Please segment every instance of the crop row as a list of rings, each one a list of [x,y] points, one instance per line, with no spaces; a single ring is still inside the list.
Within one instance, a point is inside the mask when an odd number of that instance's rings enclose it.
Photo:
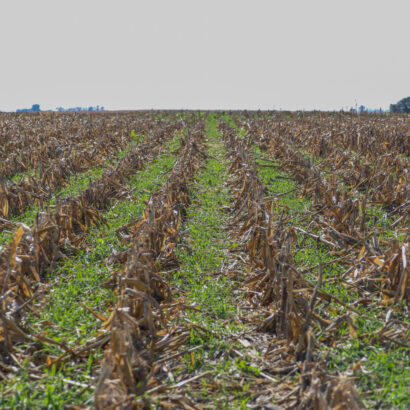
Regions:
[[[54,158],[49,152],[44,152],[41,146],[35,149],[31,148],[31,153],[37,152],[48,156],[42,162],[34,164],[34,168],[23,174],[17,180],[16,176],[10,181],[0,187],[0,217],[7,220],[10,216],[14,217],[20,215],[29,207],[35,205],[41,206],[55,194],[57,190],[65,186],[71,176],[80,174],[96,166],[103,166],[107,163],[115,164],[116,155],[124,155],[130,144],[137,143],[138,138],[133,129],[148,131],[148,125],[144,124],[143,120],[135,121],[135,117],[130,117],[124,125],[116,129],[114,125],[120,125],[119,121],[114,118],[100,119],[100,126],[96,125],[89,134],[83,138],[79,135],[80,141],[70,141],[69,137],[60,141],[62,145],[66,145],[66,150],[62,146]],[[103,127],[105,120],[110,126]],[[125,153],[120,151],[125,149]]]
[[[151,196],[141,219],[125,227],[120,233],[132,242],[121,269],[115,271],[107,286],[114,288],[118,301],[103,327],[109,331],[110,337],[108,347],[96,390],[96,408],[128,406],[149,387],[152,387],[160,367],[155,365],[155,361],[175,350],[187,338],[182,333],[170,334],[163,331],[167,329],[166,319],[160,303],[172,301],[172,295],[167,281],[161,276],[161,272],[174,268],[178,264],[175,252],[176,242],[178,238],[183,213],[189,202],[188,185],[197,170],[202,153],[199,146],[203,125],[198,121],[183,142],[180,155],[167,181],[159,191]]]
[[[180,124],[172,124],[156,130],[144,141],[129,151],[114,169],[107,168],[100,177],[74,198],[66,198],[58,202],[54,209],[50,211],[39,212],[34,227],[20,226],[15,235],[12,242],[0,255],[0,277],[3,284],[1,297],[2,303],[2,326],[0,335],[2,340],[2,354],[8,355],[17,341],[30,340],[31,336],[26,334],[18,327],[17,322],[21,316],[22,310],[35,296],[35,290],[41,281],[46,270],[52,269],[65,254],[69,254],[81,246],[84,236],[88,231],[88,226],[103,222],[102,214],[98,213],[114,200],[127,195],[128,191],[125,184],[128,178],[159,153],[162,144],[180,129]]]
[[[407,323],[404,318],[409,297],[408,276],[409,242],[408,215],[400,204],[392,212],[400,217],[386,224],[378,204],[366,204],[366,195],[360,196],[318,169],[317,165],[284,139],[273,138],[268,140],[255,137],[243,140],[242,144],[253,151],[258,160],[259,174],[268,177],[258,189],[265,194],[257,198],[251,197],[246,205],[247,210],[241,230],[248,244],[248,249],[259,268],[270,265],[274,275],[270,275],[264,270],[249,280],[250,299],[255,306],[259,304],[272,308],[274,312],[260,328],[266,331],[273,331],[278,337],[285,336],[290,344],[303,352],[301,339],[294,340],[289,336],[290,328],[303,329],[304,317],[308,317],[311,326],[313,341],[318,347],[318,356],[329,347],[333,353],[352,354],[355,350],[351,348],[345,330],[357,344],[357,354],[369,354],[368,366],[382,370],[378,349],[382,349],[393,360],[401,360],[401,349],[408,347],[406,341]],[[360,387],[366,390],[371,385],[383,390],[385,374],[374,376],[372,380],[359,371]],[[288,278],[275,288],[272,284],[277,283],[278,272],[288,272]],[[258,186],[256,182],[245,184],[246,179],[243,175],[239,180],[241,189],[246,190],[245,186]],[[303,301],[302,295],[309,289],[315,293],[307,300]],[[269,185],[288,188],[279,192],[271,191]],[[403,401],[402,391],[388,394]],[[391,375],[393,384],[402,383],[400,377]],[[226,130],[227,133],[245,134],[244,130]],[[254,179],[255,168],[248,171],[248,178]],[[296,311],[305,312],[298,318],[293,315],[298,304]],[[326,359],[327,366],[339,361]],[[254,150],[255,144],[267,151]],[[279,307],[275,301],[282,297],[282,303]],[[286,309],[290,309],[291,317],[286,317]],[[346,368],[340,361],[337,366]],[[366,343],[374,349],[363,347]],[[367,390],[366,395],[376,394]],[[270,243],[270,248],[265,246],[264,242]]]
[[[263,149],[269,147],[275,158],[281,158],[281,162],[301,162],[301,157],[305,157],[304,161],[309,164],[313,162],[318,171],[327,172],[337,181],[341,181],[351,189],[367,195],[368,200],[386,206],[391,211],[398,207],[403,211],[410,209],[410,165],[409,160],[410,146],[409,123],[407,118],[364,117],[364,119],[348,116],[339,118],[327,116],[318,118],[307,115],[306,117],[286,120],[260,118],[247,121],[238,121],[239,125],[248,131],[251,138]]]
[[[49,168],[56,168],[60,165],[66,167],[65,162],[70,162],[80,170],[82,165],[95,156],[106,154],[125,146],[129,142],[131,131],[146,135],[153,123],[145,114],[137,113],[111,113],[102,115],[74,113],[57,114],[53,113],[41,113],[31,115],[9,114],[0,114],[0,179],[9,178],[18,173],[29,173],[35,169],[39,172],[45,172]]]
[[[292,403],[295,394],[301,408],[316,408],[321,405],[332,408],[341,403],[349,404],[349,408],[359,407],[357,393],[352,385],[339,379],[328,376],[321,363],[316,363],[313,354],[314,341],[311,326],[313,321],[321,325],[320,317],[314,314],[314,306],[318,293],[318,286],[313,288],[295,268],[292,247],[296,237],[293,229],[285,226],[285,219],[278,213],[274,212],[275,199],[265,196],[263,186],[257,174],[257,170],[244,144],[232,129],[225,129],[227,149],[232,159],[231,171],[235,177],[234,182],[236,200],[235,204],[236,218],[233,224],[239,228],[234,234],[243,241],[248,255],[258,270],[258,274],[248,280],[248,285],[252,290],[261,305],[268,305],[272,313],[259,328],[264,331],[273,330],[277,338],[286,340],[286,355],[281,354],[283,368],[289,367],[292,362],[299,360],[302,364],[302,379],[296,388],[290,392],[285,382],[280,387],[284,397],[290,396],[289,406],[294,406],[297,402]],[[270,360],[275,359],[275,355],[271,355]]]
[[[393,191],[386,181],[380,185],[379,190],[374,190],[370,196],[365,195],[360,199],[358,195],[341,187],[334,177],[324,177],[321,171],[299,151],[291,147],[286,141],[272,138],[267,148],[269,152],[269,157],[279,162],[282,169],[289,172],[299,184],[303,185],[303,195],[312,198],[317,212],[314,222],[320,238],[331,247],[339,250],[348,248],[350,253],[356,254],[356,265],[360,266],[359,271],[355,270],[355,277],[365,274],[378,279],[382,284],[384,292],[396,301],[402,301],[408,297],[408,273],[406,261],[410,251],[406,244],[409,240],[407,209],[410,205],[410,194],[406,180],[401,182],[397,189]],[[383,206],[394,204],[394,214],[403,215],[397,222],[398,227],[403,226],[403,234],[408,237],[401,244],[394,236],[385,243],[379,244],[378,239],[373,230],[369,228],[366,222],[368,218],[367,208],[372,197]],[[341,173],[345,171],[340,163]],[[260,144],[256,138],[253,142]]]

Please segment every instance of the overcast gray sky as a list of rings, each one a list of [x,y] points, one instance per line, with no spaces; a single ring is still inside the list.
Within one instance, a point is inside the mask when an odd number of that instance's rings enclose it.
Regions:
[[[0,0],[0,110],[13,110],[39,103],[42,109],[77,106],[102,105],[109,109],[173,108],[322,109],[338,109],[361,104],[371,107],[385,107],[410,94],[410,0],[311,0],[254,1],[228,0],[109,1],[99,0]]]

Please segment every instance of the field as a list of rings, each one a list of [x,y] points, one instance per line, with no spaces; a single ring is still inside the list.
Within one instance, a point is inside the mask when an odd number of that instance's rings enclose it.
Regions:
[[[313,409],[410,408],[409,316],[410,206],[410,116],[402,115],[305,112],[218,112],[132,111],[128,112],[0,114],[0,408],[143,408],[176,409],[235,408],[274,409],[284,408]]]

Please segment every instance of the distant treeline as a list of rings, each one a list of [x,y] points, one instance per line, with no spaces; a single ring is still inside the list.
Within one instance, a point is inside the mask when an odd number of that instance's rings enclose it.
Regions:
[[[355,108],[351,107],[349,112],[366,113],[375,113],[382,112],[386,113],[390,112],[395,113],[410,113],[410,97],[406,97],[401,100],[395,104],[391,104],[389,109],[383,110],[382,108],[376,109],[369,108],[363,105]],[[63,107],[57,107],[56,111],[60,112],[73,111],[104,111],[104,107],[97,105],[98,106],[80,107],[65,108]],[[40,112],[41,110],[39,104],[33,104],[31,108],[16,109],[16,112]],[[46,111],[51,111],[50,109]]]
[[[104,107],[102,106],[96,105],[98,106],[82,107],[75,107],[69,108],[57,107],[56,110],[60,112],[67,111],[104,111]]]
[[[383,110],[382,108],[376,109],[369,108],[363,105],[362,105],[357,108],[352,108],[351,110],[358,113],[376,113],[389,112],[389,110]]]
[[[16,112],[37,112],[41,111],[40,109],[40,105],[38,104],[33,104],[31,108],[17,109]]]
[[[60,112],[71,111],[104,111],[104,107],[102,106],[96,105],[98,106],[82,107],[74,107],[70,108],[58,107],[57,106],[56,111]],[[29,108],[17,109],[16,112],[39,112],[41,111],[40,106],[39,104],[33,104],[31,108]],[[50,110],[45,110],[48,111],[52,111]]]

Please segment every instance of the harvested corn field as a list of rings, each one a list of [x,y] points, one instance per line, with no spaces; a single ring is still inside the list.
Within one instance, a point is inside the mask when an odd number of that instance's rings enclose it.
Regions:
[[[409,328],[410,192],[410,118],[405,115],[334,113],[133,111],[129,112],[0,114],[0,280],[1,292],[0,329],[0,407],[5,408],[93,408],[101,409],[166,408],[205,409],[209,408],[314,409],[408,408],[410,404]]]

